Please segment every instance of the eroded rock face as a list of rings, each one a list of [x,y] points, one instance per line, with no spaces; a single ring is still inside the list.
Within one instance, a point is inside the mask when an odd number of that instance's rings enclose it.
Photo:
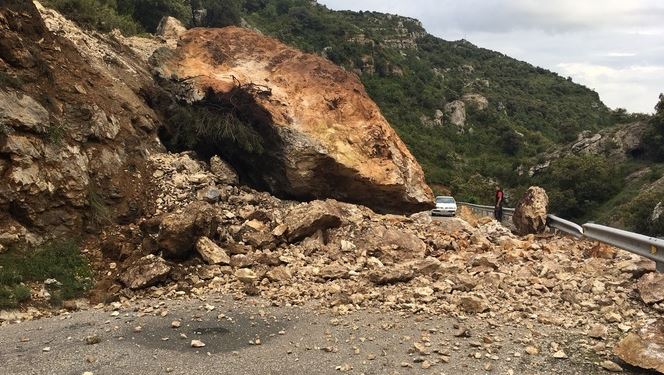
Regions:
[[[662,353],[664,346],[664,319],[660,318],[649,322],[636,332],[631,333],[621,340],[614,349],[614,353],[624,361],[632,365],[647,369],[652,369],[664,374],[664,357]]]
[[[540,233],[545,229],[547,217],[547,209],[549,201],[548,197],[544,189],[535,186],[529,188],[522,199],[517,204],[513,217],[513,222],[516,228],[517,233],[524,235],[534,233]]]
[[[192,29],[182,35],[177,50],[153,56],[157,72],[165,81],[164,85],[181,99],[191,103],[211,100],[228,101],[230,96],[247,95],[252,103],[241,108],[242,116],[249,119],[267,146],[263,155],[256,156],[251,168],[237,168],[251,180],[258,182],[277,194],[302,199],[331,197],[339,200],[360,203],[381,211],[412,212],[430,208],[433,196],[425,182],[422,169],[382,115],[376,104],[368,97],[358,77],[317,56],[303,53],[279,42],[246,29],[230,27],[222,29]],[[237,163],[247,160],[245,155],[230,155],[229,161]]]
[[[144,167],[145,155],[161,148],[153,132],[157,116],[138,94],[140,88],[154,85],[146,66],[127,54],[127,50],[101,34],[87,33],[57,13],[30,1],[10,1],[0,8],[0,68],[11,84],[3,84],[0,93],[0,185],[0,233],[25,233],[13,239],[0,239],[3,244],[40,242],[49,237],[81,233],[85,230],[94,230],[100,215],[105,222],[122,216],[130,222],[142,209],[135,198],[140,196],[145,201],[138,171]]]

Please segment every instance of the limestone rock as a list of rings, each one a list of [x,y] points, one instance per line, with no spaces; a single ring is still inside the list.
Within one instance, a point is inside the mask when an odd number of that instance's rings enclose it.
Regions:
[[[458,127],[459,128],[464,128],[466,121],[466,116],[465,103],[460,100],[456,100],[445,104],[444,108],[445,112],[449,117],[449,122]]]
[[[44,132],[49,124],[49,116],[48,111],[37,102],[30,96],[9,91],[0,90],[0,125],[15,127],[30,131],[35,131],[40,133]]]
[[[266,273],[266,277],[271,281],[276,282],[281,282],[290,281],[292,277],[292,275],[290,271],[286,267],[280,266],[281,267],[276,267]]]
[[[664,301],[664,275],[659,273],[648,273],[640,278],[636,286],[641,299],[647,304],[657,303],[663,301]]]
[[[460,297],[458,306],[464,311],[468,313],[476,314],[477,313],[481,313],[490,309],[484,300],[476,296],[471,295],[468,295]]]
[[[409,231],[381,225],[376,225],[367,230],[358,243],[359,247],[366,250],[370,254],[374,254],[382,261],[399,261],[424,258],[427,247],[425,243],[416,235]]]
[[[544,189],[534,186],[528,189],[517,205],[513,217],[513,222],[516,228],[516,232],[523,235],[533,233],[540,233],[546,228],[547,216],[547,210],[549,199]]]
[[[224,250],[207,237],[200,237],[196,243],[196,249],[200,255],[207,263],[212,265],[219,264],[230,264],[230,258]]]
[[[328,200],[326,201],[316,201],[299,205],[290,211],[287,216],[288,234],[288,238],[289,242],[296,242],[314,234],[318,231],[337,227],[341,225],[341,212],[335,201]]]
[[[120,275],[120,279],[125,286],[132,289],[140,289],[154,285],[162,281],[167,277],[171,270],[171,267],[160,257],[150,254],[140,259],[130,266]]]
[[[166,16],[168,17],[163,17],[157,27],[155,35],[159,36],[167,40],[178,40],[187,30],[178,19],[170,16]]]
[[[622,367],[617,364],[614,362],[609,360],[605,360],[600,363],[600,366],[606,370],[610,372],[621,372],[623,371]]]
[[[464,94],[461,99],[465,104],[474,107],[476,110],[481,111],[487,109],[489,105],[489,102],[487,98],[479,94]]]
[[[241,170],[251,180],[258,181],[274,193],[302,199],[325,197],[351,202],[359,202],[377,210],[399,212],[415,212],[430,208],[433,200],[431,189],[426,185],[421,167],[382,115],[378,107],[369,97],[357,76],[318,56],[304,53],[250,30],[236,27],[228,27],[221,29],[190,29],[183,35],[174,53],[153,57],[156,73],[173,84],[172,92],[191,102],[204,101],[209,94],[222,101],[244,95],[249,99],[242,115],[261,125],[255,128],[265,144],[275,145],[259,155],[240,153],[235,156],[253,167]]]
[[[210,170],[214,175],[219,183],[226,185],[235,185],[239,184],[239,178],[235,169],[218,156],[214,155],[210,160]]]
[[[254,282],[258,279],[258,277],[255,272],[247,268],[241,268],[235,271],[235,277],[242,282],[248,284],[250,284]]]
[[[651,320],[636,332],[629,334],[625,337],[614,347],[613,352],[622,360],[632,365],[646,369],[652,369],[664,374],[664,358],[662,355],[662,348],[664,348],[664,319],[660,319]]]
[[[161,223],[157,240],[160,248],[164,251],[164,255],[168,258],[179,259],[183,259],[191,255],[195,243],[198,238],[204,236],[209,236],[216,230],[217,224],[216,214],[214,208],[206,202],[193,202],[186,207],[181,213],[173,213],[166,215]]]
[[[398,282],[406,282],[413,279],[415,275],[414,271],[408,266],[404,265],[400,265],[396,267],[387,267],[374,270],[370,272],[368,276],[369,280],[375,284],[379,285],[383,285],[390,284]]]

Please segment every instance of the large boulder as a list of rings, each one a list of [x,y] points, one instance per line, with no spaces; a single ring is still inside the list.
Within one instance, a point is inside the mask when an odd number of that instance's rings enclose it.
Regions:
[[[367,252],[367,254],[377,257],[383,262],[396,263],[406,260],[421,259],[425,257],[427,246],[417,235],[408,230],[395,228],[391,226],[376,225],[369,228],[360,238],[357,242],[359,247]]]
[[[197,201],[186,206],[182,212],[176,212],[166,215],[160,225],[158,237],[157,239],[159,247],[163,252],[164,256],[171,259],[183,259],[190,256],[198,239],[205,236],[210,236],[215,233],[219,222],[214,207],[205,202]]]
[[[664,348],[664,319],[652,319],[637,331],[629,334],[625,337],[614,347],[613,352],[622,360],[632,365],[642,368],[655,370],[664,374],[664,355],[662,355]]]
[[[333,198],[354,203],[361,203],[380,211],[407,213],[429,209],[432,205],[433,197],[431,189],[426,185],[422,169],[381,113],[379,108],[369,97],[357,76],[316,55],[307,54],[248,29],[229,27],[221,29],[191,29],[182,36],[175,51],[156,53],[151,60],[165,88],[181,100],[192,103],[232,106],[236,114],[252,126],[261,140],[264,151],[259,153],[219,146],[215,151],[221,153],[250,182],[280,195],[306,200],[317,198]]]
[[[547,219],[547,210],[549,199],[545,189],[535,186],[528,189],[517,205],[513,217],[513,221],[517,233],[522,235],[541,232],[545,230]]]

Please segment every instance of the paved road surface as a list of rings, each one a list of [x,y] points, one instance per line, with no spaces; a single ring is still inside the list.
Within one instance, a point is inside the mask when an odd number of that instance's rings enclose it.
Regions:
[[[144,301],[130,309],[121,309],[116,317],[108,310],[89,310],[63,316],[0,327],[0,374],[82,374],[87,371],[96,375],[107,374],[334,374],[344,373],[363,374],[606,374],[603,370],[583,359],[588,356],[572,346],[582,337],[571,334],[563,338],[550,327],[496,327],[479,320],[460,321],[450,317],[435,317],[392,312],[388,313],[366,310],[342,316],[319,312],[314,307],[274,307],[258,297],[237,301],[227,297],[210,297],[206,300]],[[523,350],[531,340],[545,347],[554,340],[570,355],[569,359],[553,359],[549,353],[532,357]],[[421,355],[414,347],[414,342],[429,343],[430,355]],[[459,323],[470,331],[470,337],[455,337]],[[194,350],[189,343],[196,338],[207,345],[203,348]],[[96,336],[100,342],[93,344],[85,343],[88,336]],[[172,320],[181,320],[180,328],[171,328]],[[421,367],[424,359],[432,366],[428,370]]]

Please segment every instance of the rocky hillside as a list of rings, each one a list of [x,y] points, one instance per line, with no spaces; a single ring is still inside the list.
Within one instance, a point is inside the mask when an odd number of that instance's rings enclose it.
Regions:
[[[128,0],[123,2],[134,6],[118,6],[115,11],[121,19],[130,19],[150,33],[155,30],[155,16],[166,12],[191,25],[217,27],[234,24],[253,28],[304,51],[316,53],[359,75],[369,94],[376,102],[384,115],[423,167],[428,182],[442,191],[450,189],[464,200],[484,201],[487,190],[495,179],[513,187],[527,188],[528,182],[519,181],[515,166],[556,144],[562,144],[574,140],[584,130],[596,131],[611,124],[616,120],[600,100],[596,92],[546,70],[492,51],[478,47],[467,41],[446,41],[428,34],[417,20],[400,16],[369,12],[332,11],[314,1],[301,0],[206,0],[195,3],[193,10],[187,0],[157,1],[151,12],[145,11],[145,0]],[[85,17],[86,12],[97,14],[102,11],[78,8],[73,0],[52,1],[81,22],[104,28],[93,16]]]
[[[34,6],[18,1],[5,6],[0,11],[0,136],[0,228],[2,245],[40,242],[41,237],[94,231],[107,219],[108,207],[113,206],[113,217],[120,221],[133,221],[142,214],[144,193],[142,182],[146,156],[164,149],[156,137],[158,116],[139,95],[141,88],[152,85],[151,75],[129,50],[107,35],[82,33],[72,22],[41,8],[49,17],[43,18]]]

